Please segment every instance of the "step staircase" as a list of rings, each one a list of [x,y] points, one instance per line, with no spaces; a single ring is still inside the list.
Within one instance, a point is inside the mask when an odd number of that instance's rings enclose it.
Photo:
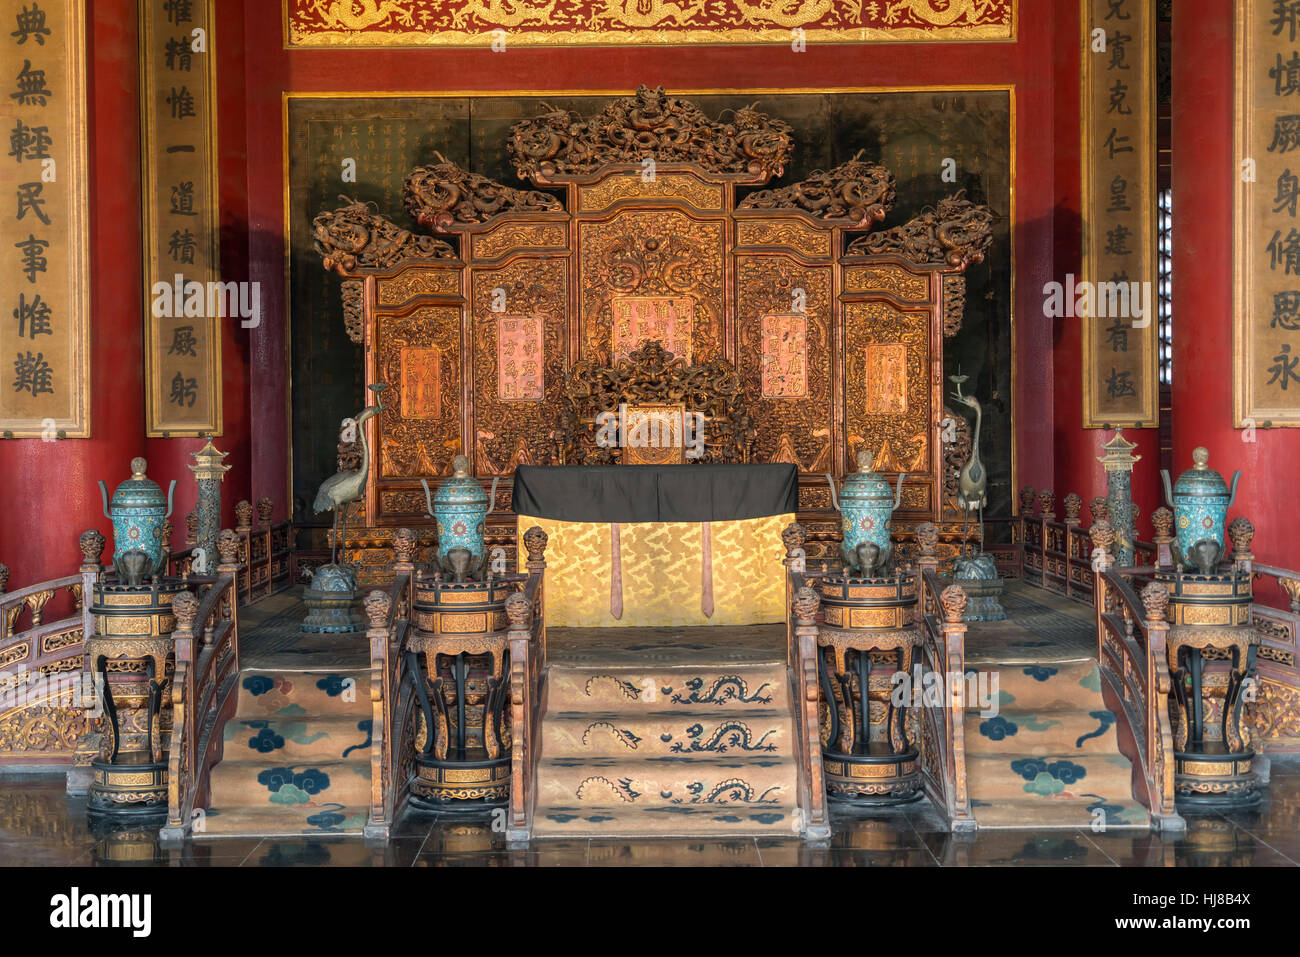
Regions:
[[[224,725],[222,758],[211,768],[209,806],[194,830],[195,838],[254,835],[269,836],[332,833],[360,833],[366,820],[370,799],[371,708],[368,669],[316,670],[244,670],[239,675],[236,714]]]
[[[980,828],[1087,828],[1094,830],[1149,827],[1149,813],[1132,795],[1132,764],[1119,750],[1115,715],[1107,709],[1102,697],[1100,673],[1095,658],[967,664],[969,670],[998,675],[997,714],[981,714],[978,704],[968,701],[965,723],[968,783],[973,815]]]
[[[709,836],[798,833],[795,736],[785,661],[743,663],[700,660],[687,665],[587,666],[552,664],[548,676],[547,709],[543,717],[534,832],[536,837],[606,837]]]

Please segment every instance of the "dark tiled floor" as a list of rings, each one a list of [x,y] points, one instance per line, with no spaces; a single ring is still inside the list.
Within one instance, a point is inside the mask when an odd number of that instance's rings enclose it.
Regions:
[[[750,839],[625,841],[587,840],[536,841],[526,849],[510,849],[489,823],[404,818],[386,845],[370,846],[358,838],[217,839],[187,842],[178,849],[163,848],[146,832],[97,835],[86,824],[85,799],[65,796],[61,774],[0,778],[0,866],[94,866],[98,865],[446,867],[573,866],[831,866],[857,867],[936,866],[1300,866],[1300,761],[1275,759],[1267,802],[1257,810],[1189,818],[1189,833],[1178,839],[1134,831],[985,831],[969,837],[949,834],[940,815],[927,803],[870,815],[836,808],[833,837],[824,847],[813,847],[793,836]]]

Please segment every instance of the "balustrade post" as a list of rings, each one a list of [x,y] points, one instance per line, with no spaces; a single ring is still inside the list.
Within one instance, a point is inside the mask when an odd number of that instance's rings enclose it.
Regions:
[[[101,557],[106,544],[105,536],[96,529],[86,529],[79,538],[79,547],[83,555],[83,561],[79,569],[82,579],[80,608],[82,623],[83,645],[94,631],[94,620],[91,611],[94,590],[102,570]],[[83,673],[90,674],[94,669],[87,659],[83,665]]]
[[[511,780],[506,841],[527,843],[531,838],[531,814],[534,731],[532,726],[533,696],[537,691],[532,685],[533,670],[529,655],[532,615],[531,604],[523,593],[517,592],[506,598],[505,607],[509,621],[510,667],[510,703],[512,724]]]
[[[547,660],[545,572],[547,565],[544,554],[548,543],[548,534],[539,526],[531,526],[523,534],[523,543],[527,554],[526,567],[530,577],[536,577],[539,581],[537,592],[538,598],[538,613],[540,617],[537,642],[535,652],[539,657],[537,664],[537,671],[545,668]]]
[[[915,532],[918,549],[918,555],[916,561],[920,601],[918,602],[916,620],[918,624],[922,623],[926,614],[927,605],[932,600],[937,602],[939,596],[929,595],[926,577],[927,573],[933,573],[937,578],[939,562],[936,550],[939,539],[939,529],[934,523],[926,522],[918,525]],[[1023,566],[1021,573],[1023,578]]]
[[[1064,571],[1066,596],[1071,596],[1075,590],[1072,573],[1073,563],[1077,551],[1076,538],[1079,532],[1080,514],[1083,504],[1082,498],[1076,493],[1071,492],[1064,498],[1065,512],[1064,522],[1066,526],[1064,548],[1066,557]]]
[[[1154,532],[1153,541],[1156,547],[1155,565],[1160,568],[1169,568],[1173,567],[1172,545],[1175,540],[1173,532],[1174,514],[1169,508],[1162,506],[1152,513],[1151,519]]]
[[[783,563],[786,570],[785,579],[785,602],[788,609],[793,597],[791,574],[795,572],[804,573],[806,569],[806,553],[803,547],[805,540],[805,530],[800,523],[791,523],[784,528],[781,535],[785,551]],[[796,645],[794,628],[787,615],[787,667],[795,667],[796,659],[795,649]]]
[[[1099,664],[1104,662],[1103,651],[1104,616],[1109,609],[1109,593],[1104,574],[1113,566],[1114,560],[1111,550],[1115,537],[1114,531],[1107,519],[1097,519],[1092,525],[1089,532],[1093,546],[1092,557],[1092,567],[1094,575],[1094,602],[1096,610],[1095,621],[1097,637],[1097,651]]]
[[[1255,530],[1253,525],[1246,517],[1238,516],[1229,524],[1228,531],[1233,547],[1232,557],[1235,571],[1249,579],[1253,576],[1253,562],[1255,557],[1251,551]]]
[[[388,735],[395,732],[388,725],[387,717],[391,712],[393,690],[388,685],[388,653],[390,638],[390,620],[393,610],[391,596],[383,590],[372,590],[363,601],[364,611],[368,621],[367,637],[371,664],[370,686],[372,738],[370,751],[371,803],[370,813],[364,829],[365,838],[387,839],[390,823],[388,816],[388,791],[394,781],[385,759],[388,746]]]
[[[234,619],[238,598],[238,575],[241,569],[240,558],[240,540],[234,531],[224,528],[216,538],[216,548],[220,557],[217,572],[218,582],[214,587],[220,588],[222,579],[229,577],[232,581],[228,595],[222,598],[220,610],[222,616]],[[211,620],[204,627],[204,645],[210,644],[214,633],[214,626]]]
[[[970,812],[966,770],[964,737],[965,717],[965,686],[964,639],[967,628],[965,620],[967,597],[961,586],[951,585],[944,589],[939,597],[942,613],[941,631],[943,635],[945,661],[935,663],[946,671],[943,681],[947,699],[945,722],[948,739],[951,743],[945,774],[952,790],[949,796],[952,805],[950,809],[954,830],[971,830],[975,826]]]
[[[1168,709],[1168,696],[1172,690],[1167,661],[1167,639],[1170,625],[1166,617],[1170,594],[1162,582],[1152,581],[1143,590],[1140,596],[1145,610],[1145,628],[1147,636],[1146,659],[1147,684],[1144,690],[1147,707],[1143,722],[1146,729],[1146,765],[1153,805],[1157,799],[1160,807],[1151,809],[1163,814],[1176,814],[1173,780],[1173,767],[1169,766],[1166,751],[1165,735],[1169,724],[1167,710],[1162,721],[1160,709]]]
[[[414,587],[415,569],[414,559],[418,546],[415,534],[410,528],[403,527],[396,530],[392,541],[396,558],[394,569],[396,578],[407,577],[408,583],[407,587],[400,597],[401,604],[396,617],[406,620],[411,619]]]
[[[794,621],[794,639],[797,647],[796,672],[799,697],[794,706],[800,710],[798,721],[802,731],[799,737],[803,752],[799,758],[807,780],[807,806],[803,808],[803,836],[809,840],[825,840],[831,835],[826,812],[826,786],[822,762],[819,707],[818,630],[816,619],[821,603],[821,594],[814,588],[804,584],[794,592],[790,605]],[[836,707],[832,700],[827,707]]]
[[[1039,543],[1041,563],[1042,586],[1047,589],[1049,566],[1048,552],[1050,541],[1050,530],[1047,523],[1055,521],[1056,517],[1054,510],[1055,498],[1054,492],[1049,489],[1041,492],[1039,496],[1039,516],[1040,526]]]

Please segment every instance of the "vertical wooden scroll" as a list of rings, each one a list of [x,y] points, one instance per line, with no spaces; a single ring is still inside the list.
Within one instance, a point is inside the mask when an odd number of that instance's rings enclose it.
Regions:
[[[213,49],[213,0],[140,0],[140,63],[142,107],[142,144],[147,435],[152,436],[219,434],[222,429],[221,382],[222,322],[258,320],[243,313],[257,300],[240,284],[219,282],[215,59]]]
[[[1068,303],[1083,324],[1083,427],[1155,427],[1158,423],[1158,323],[1155,316],[1157,279],[1155,91],[1155,0],[1084,0],[1083,10],[1083,273],[1080,283],[1063,291]]]
[[[84,21],[84,4],[78,0],[0,0],[0,120],[6,145],[0,163],[0,249],[0,320],[4,349],[0,356],[0,431],[6,437],[78,438],[90,436],[89,298]]]
[[[1234,219],[1234,413],[1236,426],[1300,426],[1300,147],[1300,5],[1289,3],[1238,2],[1236,32],[1236,154],[1239,166]]]

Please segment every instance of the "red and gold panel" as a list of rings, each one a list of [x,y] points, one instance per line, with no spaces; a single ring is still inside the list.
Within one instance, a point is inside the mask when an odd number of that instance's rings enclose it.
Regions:
[[[854,458],[862,448],[874,454],[874,467],[881,472],[904,472],[915,478],[931,473],[931,316],[929,312],[907,312],[887,303],[869,301],[845,303],[845,349],[844,358],[845,414],[848,450]]]
[[[761,316],[761,357],[762,363],[761,394],[764,398],[787,399],[805,398],[807,394],[807,316],[802,314],[769,314]]]
[[[831,383],[832,328],[831,267],[808,266],[781,255],[738,256],[738,334],[737,370],[742,380],[756,428],[754,459],[760,462],[791,462],[803,471],[823,473],[832,470],[833,406]]]
[[[677,210],[625,210],[607,220],[582,222],[579,227],[582,358],[600,358],[607,361],[626,346],[641,328],[679,335],[686,325],[690,336],[689,361],[702,364],[723,356],[723,287],[724,231],[722,221],[697,219]]]
[[[517,464],[551,464],[556,447],[549,432],[560,419],[566,336],[567,260],[558,258],[515,259],[499,268],[473,270],[472,278],[474,430],[474,470],[477,475],[509,474]],[[494,313],[494,304],[505,311]]]
[[[692,334],[695,302],[692,298],[658,297],[615,297],[612,302],[613,320],[613,355],[615,361],[627,358],[649,341],[658,341],[676,357],[682,359],[689,365],[692,360]]]
[[[795,29],[810,43],[1006,41],[1016,39],[1017,0],[723,0],[475,0],[451,4],[438,0],[366,0],[360,3],[318,0],[284,0],[286,47],[383,47],[388,48],[463,47],[488,48],[494,41],[521,46],[586,46],[636,44],[790,44]]]
[[[380,478],[415,478],[448,474],[450,459],[461,450],[461,424],[462,390],[460,306],[427,304],[402,315],[378,315],[374,354],[374,380],[397,385],[398,401],[382,415],[377,454]]]
[[[497,319],[498,399],[502,401],[541,401],[545,394],[544,353],[545,318],[540,314],[504,315]]]

